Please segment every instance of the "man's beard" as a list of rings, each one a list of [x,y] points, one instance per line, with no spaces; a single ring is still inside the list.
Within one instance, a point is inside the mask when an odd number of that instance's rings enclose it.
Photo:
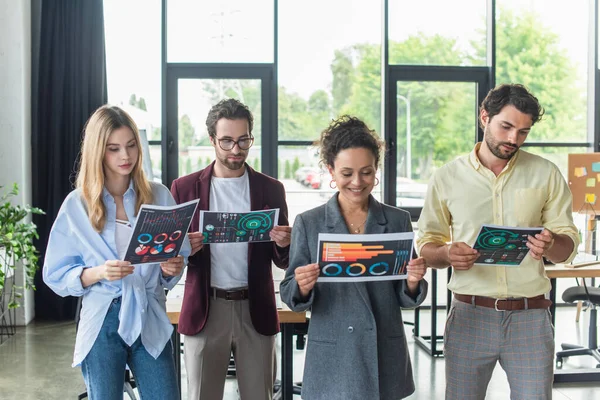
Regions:
[[[516,145],[508,142],[496,142],[494,141],[490,132],[486,132],[485,139],[488,147],[494,156],[500,159],[509,160],[514,156],[519,148],[520,147]],[[508,154],[504,152],[500,147],[504,145],[508,146],[514,149],[514,151]]]
[[[228,159],[228,155],[220,159],[221,163],[227,168],[235,171],[240,169],[244,166],[246,159],[246,157],[242,154],[237,154],[232,156],[241,157],[242,157],[242,160],[238,161],[232,161]]]

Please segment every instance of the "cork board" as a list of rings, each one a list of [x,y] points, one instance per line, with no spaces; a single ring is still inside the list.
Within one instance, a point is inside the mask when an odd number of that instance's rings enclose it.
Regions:
[[[584,208],[593,208],[593,210],[600,211],[600,153],[581,153],[579,154],[568,154],[568,182],[573,198],[573,212],[584,212]]]

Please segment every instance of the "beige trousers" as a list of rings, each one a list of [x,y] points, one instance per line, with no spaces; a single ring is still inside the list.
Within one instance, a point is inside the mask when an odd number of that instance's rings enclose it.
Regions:
[[[218,298],[211,298],[208,321],[201,332],[193,336],[184,336],[184,357],[188,380],[188,400],[222,400],[226,376],[231,353],[233,352],[235,362],[239,393],[241,400],[271,400],[273,396],[273,387],[276,373],[275,352],[275,336],[265,336],[258,333],[251,322],[248,300],[230,301]]]

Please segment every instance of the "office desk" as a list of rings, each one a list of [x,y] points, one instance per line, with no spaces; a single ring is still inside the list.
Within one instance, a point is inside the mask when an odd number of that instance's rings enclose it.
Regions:
[[[293,394],[293,323],[302,323],[306,321],[306,312],[299,313],[291,311],[285,304],[282,304],[282,308],[278,309],[278,313],[281,329],[281,348],[282,352],[281,359],[281,391],[283,400],[292,400]],[[180,394],[181,392],[181,377],[180,336],[177,329],[182,303],[182,297],[167,298],[166,306],[168,318],[173,325],[174,329],[172,337],[173,341],[175,362]]]
[[[552,316],[552,322],[555,323],[556,281],[557,278],[591,278],[600,277],[600,262],[598,264],[575,268],[569,267],[561,264],[546,266],[546,274],[551,279],[552,287],[550,294],[550,298],[552,301],[552,305],[550,309]],[[569,370],[555,369],[554,380],[555,383],[573,382],[600,382],[600,369],[575,369]]]

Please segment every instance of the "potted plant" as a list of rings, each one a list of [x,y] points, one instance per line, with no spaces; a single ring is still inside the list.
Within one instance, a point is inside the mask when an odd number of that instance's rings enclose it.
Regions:
[[[23,206],[12,204],[10,200],[19,194],[18,186],[15,182],[11,191],[0,196],[0,340],[3,330],[14,324],[14,310],[21,305],[19,301],[23,294],[23,289],[35,289],[34,278],[38,265],[38,252],[33,243],[34,238],[38,238],[36,225],[26,219],[32,214],[44,214],[43,210],[27,205]],[[22,265],[24,272],[24,287],[15,285],[15,271],[17,267]],[[13,309],[12,319],[10,313]]]

